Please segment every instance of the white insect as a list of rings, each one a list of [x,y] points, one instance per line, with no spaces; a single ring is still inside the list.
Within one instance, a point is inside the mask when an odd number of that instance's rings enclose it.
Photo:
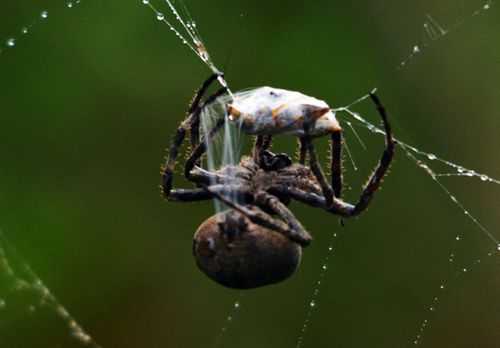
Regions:
[[[247,134],[260,135],[287,134],[305,136],[304,122],[311,122],[311,128],[308,132],[310,136],[320,136],[342,131],[333,111],[326,102],[294,91],[269,87],[261,87],[256,89],[235,94],[231,103],[226,107],[231,120],[240,122],[242,130]]]

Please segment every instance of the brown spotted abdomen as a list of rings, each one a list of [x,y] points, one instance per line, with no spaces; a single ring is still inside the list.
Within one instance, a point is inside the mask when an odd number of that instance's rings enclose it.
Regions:
[[[210,217],[200,225],[194,236],[193,247],[193,253],[198,267],[209,277],[218,283],[227,287],[241,289],[249,289],[280,282],[291,276],[299,266],[301,258],[301,247],[279,233],[255,224],[239,213],[231,210]]]

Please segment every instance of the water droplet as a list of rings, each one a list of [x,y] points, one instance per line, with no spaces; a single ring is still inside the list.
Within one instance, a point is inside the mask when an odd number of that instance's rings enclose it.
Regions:
[[[481,175],[480,178],[482,181],[488,181],[488,179],[489,179],[487,175]]]
[[[431,306],[429,309],[430,311],[434,311],[435,309],[435,308]]]
[[[235,302],[234,304],[234,308],[238,309],[240,307],[240,303],[239,302]]]
[[[162,21],[166,18],[165,17],[163,13],[159,12],[158,12],[156,16],[157,18],[157,20]]]
[[[500,251],[500,244],[498,244],[497,247],[497,251]]]
[[[87,345],[91,342],[91,337],[80,330],[77,330],[77,331],[73,333],[74,338],[75,337],[84,344],[88,344]]]
[[[10,38],[6,41],[6,45],[9,47],[14,47],[16,43],[16,40],[14,38]]]
[[[148,5],[149,4],[149,0],[142,0],[142,2],[144,5]]]
[[[442,283],[440,286],[440,289],[444,289],[445,287],[444,283],[443,285]]]
[[[5,300],[1,299],[0,300],[0,309],[1,309],[5,308],[6,304]]]
[[[418,345],[419,343],[419,341],[418,340],[414,340],[414,343],[413,341],[414,345]]]
[[[29,30],[28,27],[24,27],[21,29],[21,33],[23,34],[27,34]]]
[[[72,2],[68,2],[67,5],[68,8],[72,8],[73,7],[73,3]]]
[[[56,312],[63,318],[69,318],[69,314],[65,308],[60,305],[58,307],[57,305]]]
[[[438,157],[434,154],[431,153],[427,154],[427,158],[430,160],[436,160],[437,158]]]
[[[232,316],[228,316],[227,319],[228,321],[232,321]]]
[[[322,267],[323,270],[327,270],[327,268],[328,268],[326,264],[325,263]]]
[[[466,170],[462,167],[457,167],[457,171],[460,173],[462,173]]]
[[[484,5],[483,8],[485,10],[491,9],[490,8],[490,4],[488,3]]]
[[[464,273],[468,271],[468,269],[467,268],[463,268],[463,271]]]
[[[313,299],[310,303],[310,307],[315,307],[316,304],[314,300]]]
[[[416,54],[420,52],[420,47],[417,45],[416,44],[413,48],[413,53]]]
[[[333,251],[333,247],[330,246],[328,249],[328,251],[331,251],[329,252]]]
[[[45,10],[41,12],[40,17],[43,19],[47,19],[48,17],[48,11]]]

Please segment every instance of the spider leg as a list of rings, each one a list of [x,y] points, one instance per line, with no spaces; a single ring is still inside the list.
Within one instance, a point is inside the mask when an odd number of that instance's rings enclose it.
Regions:
[[[181,123],[177,130],[171,145],[169,149],[167,158],[162,170],[162,191],[164,196],[168,197],[171,191],[173,182],[173,175],[178,154],[185,137],[189,124],[191,124],[191,132],[193,127],[193,113],[199,106],[201,99],[210,85],[219,77],[219,74],[212,74],[202,85],[198,90],[193,98],[188,110],[188,117],[183,121]],[[199,112],[197,112],[197,116],[199,119]],[[193,138],[193,134],[191,133],[191,138]]]
[[[178,155],[179,149],[183,142],[185,137],[186,131],[186,122],[182,122],[178,128],[175,135],[169,150],[165,165],[163,166],[162,173],[162,182],[161,186],[164,197],[168,198],[171,192],[173,181],[173,175],[175,167],[176,160]]]
[[[305,148],[309,155],[309,159],[310,167],[319,184],[321,188],[327,204],[330,205],[333,203],[334,195],[334,191],[328,182],[324,173],[319,163],[313,143],[310,134],[310,129],[315,125],[315,119],[311,117],[311,118],[305,120],[303,126],[305,135],[302,138],[301,142]]]
[[[280,217],[284,221],[288,224],[289,230],[288,238],[304,246],[308,245],[312,239],[311,235],[309,234],[298,220],[290,210],[276,197],[264,191],[261,191],[256,194],[256,203],[261,206],[268,209]]]
[[[394,155],[395,147],[395,142],[393,138],[391,127],[384,107],[378,97],[374,93],[370,93],[370,96],[377,109],[382,119],[385,133],[385,148],[377,166],[369,178],[361,194],[360,198],[353,211],[353,215],[357,215],[366,209],[378,188],[379,188],[384,177],[389,168]]]
[[[185,165],[184,172],[185,177],[189,180],[191,180],[191,176],[190,174],[191,170],[195,167],[200,159],[207,150],[208,142],[210,143],[224,125],[225,123],[225,116],[216,121],[216,123],[210,131],[204,136],[202,140],[193,150],[190,156],[187,160]]]
[[[168,198],[171,201],[184,202],[188,202],[208,200],[213,198],[213,195],[209,192],[203,189],[172,189]]]
[[[227,92],[227,87],[222,87],[213,94],[208,97],[204,103],[200,104],[200,101],[198,101],[196,106],[192,108],[192,116],[190,130],[190,135],[191,135],[190,139],[192,148],[196,147],[199,144],[200,138],[199,134],[200,130],[200,116],[204,108],[216,101],[218,98]],[[216,76],[220,75],[214,74]]]
[[[235,178],[219,173],[206,170],[196,165],[190,173],[190,177],[193,182],[200,184],[210,185],[217,184],[224,184],[229,182]]]
[[[344,217],[350,217],[355,215],[355,206],[340,199],[333,197],[332,203],[328,205],[324,196],[321,194],[314,193],[313,190],[305,190],[296,188],[292,186],[283,186],[278,188],[274,188],[273,191],[277,194],[292,198],[293,199],[300,202],[317,208],[321,208],[331,213]]]
[[[299,137],[298,139],[299,145],[299,163],[303,165],[305,165],[306,160],[307,156],[307,150],[305,142],[303,137]]]
[[[341,198],[342,192],[342,134],[340,130],[331,134],[331,183],[334,193],[335,197]]]
[[[303,137],[304,144],[309,154],[309,159],[310,167],[320,186],[326,201],[326,205],[332,205],[334,197],[334,191],[328,182],[326,177],[319,163],[313,143],[311,137],[307,135]]]
[[[309,244],[311,237],[307,238],[307,236],[303,239],[299,232],[291,228],[290,225],[278,219],[276,219],[259,208],[254,206],[246,206],[238,203],[229,198],[223,193],[214,191],[213,187],[206,187],[207,190],[211,192],[214,196],[229,207],[241,213],[254,223],[280,233],[303,246]]]
[[[247,201],[251,201],[253,199],[250,193],[242,188],[238,185],[214,185],[210,186],[207,186],[203,188],[187,189],[173,189],[168,199],[172,201],[183,202],[188,202],[208,200],[214,198],[218,198],[219,195],[228,196],[234,195],[246,202]]]
[[[286,195],[296,200],[315,207],[320,207],[332,213],[345,217],[350,217],[357,216],[367,208],[375,193],[379,187],[390,165],[394,155],[395,145],[395,140],[393,139],[392,132],[385,109],[378,97],[374,94],[370,92],[370,96],[376,107],[382,119],[385,132],[385,148],[383,153],[379,162],[364,188],[358,201],[355,205],[346,202],[336,197],[332,197],[332,201],[328,201],[328,198],[325,194],[324,186],[328,185],[325,178],[321,179],[321,168],[315,168],[314,162],[315,156],[314,149],[309,143],[308,148],[311,158],[311,168],[319,183],[323,192],[323,197],[313,192],[313,187],[309,190],[302,190],[289,186],[283,186],[276,189],[279,194]]]
[[[212,83],[218,79],[221,74],[217,73],[214,73],[208,77],[202,84],[196,92],[191,102],[188,110],[188,114],[193,114],[197,108],[199,108],[200,103],[202,98]]]

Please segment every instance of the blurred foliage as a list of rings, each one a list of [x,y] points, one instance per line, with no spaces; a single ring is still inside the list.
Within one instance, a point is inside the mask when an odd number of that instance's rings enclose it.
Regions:
[[[220,344],[225,347],[294,347],[332,234],[339,233],[325,281],[303,347],[409,347],[423,318],[432,322],[423,335],[424,347],[498,347],[500,316],[498,259],[485,256],[494,247],[420,168],[399,152],[391,173],[368,213],[340,228],[337,217],[297,204],[291,206],[316,239],[305,252],[301,270],[285,283],[240,294],[216,285],[197,270],[191,255],[191,238],[198,225],[214,212],[212,203],[173,204],[164,202],[159,195],[159,167],[176,125],[183,119],[188,100],[209,72],[140,1],[83,1],[76,8],[65,8],[63,0],[23,1],[0,4],[0,36],[6,39],[34,21],[42,10],[49,10],[49,18],[0,55],[1,111],[0,226],[10,241],[67,308],[103,347],[208,347],[217,337],[235,300],[240,299],[241,307]],[[470,17],[483,1],[358,2],[336,1],[185,1],[216,63],[220,65],[233,89],[267,85],[302,91],[326,100],[333,106],[346,105],[375,87],[387,107],[398,138],[467,166],[500,178],[500,165],[497,159],[500,98],[498,83],[500,15],[496,5],[485,15]],[[445,183],[497,237],[500,187],[467,178],[453,178]],[[2,347],[52,347],[63,344],[49,324],[35,331],[23,324],[30,313],[13,318],[0,311],[0,341]],[[348,130],[349,143],[360,170],[355,173],[345,160],[348,198],[354,199],[382,149],[382,140],[360,129],[369,150],[364,152]],[[447,29],[463,17],[467,22],[432,44],[401,71],[396,68],[422,38],[422,25],[428,12]],[[434,313],[428,309],[442,281],[451,282]],[[483,265],[458,278],[455,271],[479,258]],[[355,108],[375,123],[378,117],[368,102]],[[291,140],[277,145],[292,154]],[[455,265],[448,262],[449,252],[455,253]]]

